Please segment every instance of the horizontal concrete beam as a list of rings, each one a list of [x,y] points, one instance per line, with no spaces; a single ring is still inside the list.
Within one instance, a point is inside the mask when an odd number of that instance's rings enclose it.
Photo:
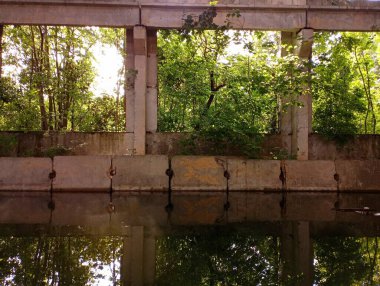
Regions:
[[[288,160],[250,160],[239,158],[204,156],[175,156],[169,161],[168,156],[152,155],[140,156],[65,156],[54,157],[52,161],[46,158],[0,158],[0,190],[9,191],[50,191],[50,182],[49,173],[56,173],[52,179],[54,191],[64,192],[109,192],[109,190],[127,192],[147,192],[156,191],[165,192],[171,187],[174,193],[187,192],[224,192],[228,190],[232,192],[264,192],[268,193],[301,192],[329,192],[335,194],[341,192],[380,192],[380,160],[310,160],[306,161]],[[171,180],[168,173],[169,165],[173,174]]]
[[[190,0],[170,0],[157,2],[149,1],[109,1],[90,1],[76,0],[68,1],[60,0],[12,1],[0,0],[0,24],[33,24],[56,25],[131,27],[139,24],[152,28],[182,28],[183,20],[186,15],[198,15],[209,7],[208,1],[202,0],[198,1]],[[378,2],[369,1],[365,2],[359,1],[349,5],[333,5],[328,1],[316,1],[310,4],[303,0],[243,0],[231,2],[227,0],[218,2],[217,9],[218,15],[215,21],[219,24],[223,24],[228,14],[238,9],[241,15],[238,19],[232,19],[232,26],[237,29],[282,30],[290,30],[297,31],[306,27],[318,30],[379,31],[380,6]]]

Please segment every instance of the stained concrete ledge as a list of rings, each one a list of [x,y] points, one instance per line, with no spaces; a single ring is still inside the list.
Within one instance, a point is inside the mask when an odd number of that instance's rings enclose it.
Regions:
[[[235,192],[327,192],[335,194],[339,191],[364,192],[380,192],[380,160],[313,160],[305,161],[287,160],[283,161],[269,160],[248,160],[240,158],[205,156],[175,156],[170,161],[168,157],[163,155],[147,155],[143,156],[77,156],[58,156],[53,158],[53,162],[47,158],[0,158],[0,190],[9,191],[49,191],[51,182],[49,175],[54,168],[56,176],[53,180],[53,191],[74,192],[109,192],[112,184],[112,190],[123,192],[159,191],[163,192],[168,190],[170,180],[166,172],[170,165],[173,172],[171,187],[174,192],[225,192],[228,186],[230,191]],[[281,167],[284,173],[284,185],[280,178]],[[116,171],[115,175],[110,175],[111,166]]]
[[[169,178],[166,174],[166,171],[169,167],[169,161],[167,156],[159,155],[147,155],[143,156],[117,156],[113,158],[112,165],[116,172],[112,182],[113,190],[118,191],[162,191],[168,189],[169,182]]]
[[[50,183],[49,174],[52,170],[52,162],[50,158],[18,158],[2,157],[0,160],[0,190],[13,191],[48,191],[50,188]]]
[[[337,174],[339,175],[339,189],[342,191],[380,191],[380,160],[337,160],[336,163]]]
[[[224,176],[224,171],[227,170],[227,157],[199,156],[177,156],[172,158],[171,165],[174,174],[172,182],[172,189],[175,191],[211,191],[226,190],[226,179]]]
[[[245,191],[256,190],[261,191],[268,190],[280,190],[282,186],[281,180],[279,179],[280,171],[280,161],[276,160],[254,160],[232,159],[228,159],[228,171],[230,175],[229,186],[231,191]]]
[[[286,175],[286,186],[287,190],[293,191],[330,191],[337,190],[337,182],[333,179],[336,172],[335,167],[334,161],[321,160],[311,161],[304,161],[288,160],[284,163]]]
[[[61,191],[108,191],[110,188],[110,179],[109,175],[111,164],[111,156],[59,156],[54,158],[54,162],[53,167],[56,173],[56,177],[53,183],[54,190]]]

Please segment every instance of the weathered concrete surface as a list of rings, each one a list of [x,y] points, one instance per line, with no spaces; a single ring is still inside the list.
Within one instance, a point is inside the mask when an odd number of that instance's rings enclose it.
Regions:
[[[380,160],[367,160],[363,161],[355,160],[349,161],[341,160],[337,160],[335,164],[336,164],[336,171],[339,176],[339,189],[342,191],[380,191]]]
[[[54,190],[59,191],[90,191],[88,192],[101,191],[105,192],[110,190],[110,180],[111,156],[59,156],[54,158],[54,163],[53,167],[56,173],[56,177],[53,183]]]
[[[286,186],[287,190],[291,190],[298,191],[296,190],[309,191],[330,191],[337,190],[337,182],[333,179],[336,172],[335,167],[334,161],[304,161],[288,160],[285,161],[286,179]]]
[[[147,155],[145,156],[117,156],[113,158],[112,163],[113,168],[116,170],[116,175],[113,177],[112,186],[115,191],[167,191],[169,178],[165,173],[169,166],[168,156],[158,155]]]
[[[380,135],[358,135],[347,138],[347,143],[339,144],[331,140],[329,140],[317,134],[311,134],[309,137],[309,159],[316,160],[335,160],[339,159],[344,160],[356,159],[360,160],[373,159],[380,159]]]
[[[129,8],[114,7],[107,5],[100,6],[86,5],[68,5],[67,1],[58,6],[57,3],[35,4],[31,3],[27,4],[23,1],[14,1],[14,3],[3,3],[6,1],[0,1],[0,23],[9,24],[37,24],[60,25],[94,26],[133,26],[139,23],[139,11],[138,7],[127,7]]]
[[[157,31],[152,29],[147,31],[147,97],[146,101],[147,105],[146,110],[146,131],[154,133],[157,131],[158,118],[157,120],[158,112],[158,87],[157,83],[158,79],[158,70],[157,47]]]
[[[139,155],[146,155],[146,128],[147,108],[146,104],[147,96],[147,74],[148,76],[147,67],[147,31],[146,27],[142,26],[136,26],[133,28],[134,54],[134,66],[136,73],[134,87],[134,130],[133,128],[134,135],[133,146],[134,150],[134,154]]]
[[[11,24],[71,25],[129,27],[141,25],[151,28],[181,28],[184,16],[189,14],[198,15],[209,7],[209,0],[169,0],[156,2],[152,1],[133,1],[129,0],[117,1],[90,1],[76,0],[66,1],[60,0],[38,1],[16,1],[0,0],[0,23]],[[305,27],[309,27],[318,30],[361,30],[366,31],[379,30],[379,3],[374,1],[333,1],[279,0],[239,0],[235,1],[226,0],[217,2],[218,13],[216,23],[223,23],[227,14],[238,8],[242,16],[234,22],[234,28],[241,29],[255,29],[290,30],[297,31]]]
[[[133,134],[122,132],[96,132],[92,133],[72,132],[63,133],[53,132],[45,134],[42,132],[0,132],[0,137],[3,143],[0,147],[0,156],[23,156],[82,155],[133,155]],[[359,160],[372,159],[380,159],[380,135],[356,135],[351,138],[345,143],[340,145],[317,134],[309,134],[309,160],[334,160],[339,159],[348,160],[361,159]],[[172,156],[177,155],[188,154],[185,141],[189,140],[189,133],[146,133],[146,153],[153,155],[167,155]],[[288,159],[290,155],[286,150],[281,135],[278,134],[264,135],[260,153],[257,158],[266,159]],[[206,141],[204,144],[199,146],[195,151],[197,155],[212,155]],[[243,156],[240,149],[231,148],[222,151],[224,155],[233,156]],[[290,134],[285,135],[290,140]],[[8,144],[4,144],[7,140]]]
[[[47,158],[0,158],[0,190],[17,191],[46,191],[50,189],[50,183],[49,174],[52,170],[52,163],[51,159]]]
[[[206,191],[211,190],[226,190],[226,179],[224,176],[224,171],[227,170],[227,157],[197,156],[175,156],[171,162],[171,167],[174,173],[172,184],[172,189],[175,191],[179,191],[183,190],[188,191],[197,191],[202,190]]]
[[[203,192],[212,191],[223,192],[227,190],[241,192],[323,192],[336,193],[340,191],[380,192],[380,160],[310,160],[306,161],[288,160],[247,160],[243,158],[216,156],[173,156],[170,163],[168,156],[160,155],[147,155],[143,156],[115,156],[112,160],[111,156],[58,156],[53,158],[53,166],[56,176],[53,180],[53,190],[68,191],[110,191],[112,178],[112,190],[121,191],[165,191],[169,189],[170,182],[167,171],[170,167],[173,173],[171,184],[172,189],[176,192],[198,191]],[[52,170],[52,163],[50,159],[44,158],[10,158],[2,157],[0,162],[3,167],[0,172],[0,190],[19,190],[38,191],[50,189],[50,183],[49,174]],[[116,173],[111,175],[111,167]],[[282,170],[283,177],[279,178]]]
[[[279,178],[280,172],[280,161],[276,160],[255,160],[233,159],[228,159],[228,171],[230,175],[229,186],[230,190],[248,191],[253,190],[257,191],[274,190],[280,190],[282,186],[281,181]]]

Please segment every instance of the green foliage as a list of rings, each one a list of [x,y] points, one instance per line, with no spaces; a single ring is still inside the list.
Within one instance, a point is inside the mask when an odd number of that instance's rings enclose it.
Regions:
[[[118,44],[118,48],[122,51],[123,45],[120,41],[120,30],[110,30],[90,28],[35,26],[7,26],[4,35],[5,48],[4,53],[5,57],[4,62],[13,72],[12,79],[3,77],[0,86],[0,103],[3,107],[0,114],[0,130],[55,130],[60,131],[73,130],[120,130],[123,119],[115,119],[107,113],[111,109],[110,104],[114,104],[113,108],[119,112],[121,103],[118,96],[115,101],[106,97],[102,100],[94,99],[90,88],[95,76],[92,65],[93,59],[91,48],[100,37],[106,43]],[[86,117],[86,107],[100,111],[105,117],[102,123],[93,118],[95,113],[88,113],[89,118]],[[115,116],[122,118],[124,114],[120,113]],[[95,122],[93,126],[89,127],[88,122]],[[88,106],[98,104],[96,108]]]
[[[209,154],[222,154],[235,149],[250,157],[256,157],[259,150],[260,138],[259,133],[278,132],[278,116],[280,109],[278,103],[280,98],[287,98],[288,105],[298,105],[298,96],[305,88],[308,77],[305,63],[301,61],[293,55],[278,59],[277,54],[279,36],[275,33],[269,34],[244,32],[231,34],[231,32],[221,28],[216,30],[199,29],[184,33],[176,31],[165,31],[159,35],[159,131],[187,131],[192,133],[187,142],[186,153],[198,153],[206,141],[209,145]],[[245,51],[246,55],[228,55],[227,50],[230,42],[244,40]],[[193,26],[199,24],[191,22]]]
[[[368,266],[361,250],[361,243],[359,239],[338,237],[317,239],[315,244],[316,266],[315,277],[318,285],[344,286],[345,285],[354,285],[360,281],[364,280]]]
[[[120,261],[122,240],[114,237],[101,238],[81,237],[52,237],[42,236],[40,237],[22,237],[0,238],[0,284],[6,286],[14,286],[18,285],[31,286],[41,286],[45,285],[54,286],[58,285],[65,286],[76,285],[74,286],[94,285],[96,279],[103,278],[102,270],[106,267],[111,266]],[[110,269],[112,274],[112,285],[120,285],[117,278],[119,274],[117,269]]]
[[[17,149],[17,145],[18,141],[16,136],[8,134],[0,134],[0,156],[9,156],[11,153]]]
[[[321,33],[316,35],[314,48],[313,87],[313,104],[314,111],[313,126],[315,131],[333,139],[344,140],[350,135],[360,133],[366,133],[370,132],[374,134],[378,132],[376,122],[379,115],[379,109],[374,103],[380,99],[380,95],[376,88],[376,79],[379,80],[379,65],[374,44],[374,38],[375,34],[355,33]]]
[[[125,122],[125,114],[123,105],[123,101],[117,101],[118,99],[111,96],[103,95],[103,97],[97,97],[90,99],[78,109],[76,116],[80,122],[78,129],[80,131],[90,132],[97,131],[120,131],[124,130]]]
[[[278,243],[276,238],[268,237],[261,237],[248,232],[240,231],[223,230],[222,228],[211,228],[211,229],[185,234],[180,234],[164,237],[157,242],[158,251],[156,269],[156,285],[182,285],[186,286],[219,285],[278,285]]]

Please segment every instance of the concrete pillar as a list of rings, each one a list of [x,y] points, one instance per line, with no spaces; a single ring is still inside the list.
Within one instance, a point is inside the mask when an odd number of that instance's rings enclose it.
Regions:
[[[296,222],[284,221],[282,226],[281,245],[282,276],[282,285],[309,286],[313,286],[313,251],[312,242],[310,238],[309,222]]]
[[[147,57],[148,64],[147,62],[148,67],[147,88],[147,95],[146,110],[147,114],[146,119],[146,128],[147,132],[156,132],[157,128],[157,112],[158,102],[157,79],[157,34],[157,30],[147,30],[147,53],[148,59]]]
[[[283,147],[288,150],[288,152],[299,160],[308,160],[308,136],[311,132],[311,127],[312,105],[309,84],[307,83],[304,87],[304,91],[299,95],[294,95],[294,99],[301,103],[300,106],[291,106],[285,109],[280,118],[280,131],[281,129]],[[309,60],[311,57],[311,51],[313,40],[313,29],[304,29],[297,33],[290,32],[282,32],[281,36],[282,40],[282,44],[289,45],[294,45],[295,49],[290,51],[282,47],[282,56],[285,56],[289,53],[295,53],[300,58],[304,60]],[[282,99],[282,104],[286,105],[290,99]],[[288,138],[290,134],[292,138]]]
[[[126,105],[126,131],[134,134],[133,145],[133,154],[140,155],[145,155],[146,132],[156,132],[157,128],[157,34],[156,30],[148,30],[143,26],[137,26],[132,29],[126,30],[126,73],[125,83]]]
[[[136,73],[134,88],[135,101],[134,108],[134,150],[136,155],[145,155],[146,131],[146,112],[147,78],[147,34],[146,27],[142,26],[135,26],[133,30],[134,44],[134,54],[135,58],[134,62]]]
[[[121,265],[121,285],[126,286],[153,286],[155,277],[155,246],[155,238],[154,234],[150,233],[142,226],[131,226],[127,236],[124,240],[123,247],[123,251]]]
[[[134,133],[134,109],[135,101],[134,88],[136,72],[135,73],[134,52],[134,44],[133,29],[126,29],[126,49],[125,54],[126,52],[125,63],[125,95],[126,101],[125,99],[126,109],[126,131]]]

